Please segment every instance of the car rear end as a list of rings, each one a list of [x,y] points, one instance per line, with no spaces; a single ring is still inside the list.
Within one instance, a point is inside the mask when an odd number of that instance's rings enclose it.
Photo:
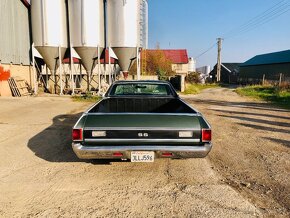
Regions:
[[[133,162],[151,162],[158,158],[200,158],[204,157],[208,154],[212,147],[211,140],[211,128],[204,118],[199,113],[193,114],[136,114],[132,113],[122,114],[103,114],[97,113],[91,114],[87,113],[82,116],[73,129],[73,149],[77,156],[82,159],[129,159]]]

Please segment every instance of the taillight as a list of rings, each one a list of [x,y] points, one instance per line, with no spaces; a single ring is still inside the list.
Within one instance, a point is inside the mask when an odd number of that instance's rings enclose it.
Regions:
[[[209,129],[202,129],[202,142],[210,142],[211,140],[211,130]]]
[[[73,129],[72,136],[73,141],[82,141],[83,139],[83,130],[81,129]]]

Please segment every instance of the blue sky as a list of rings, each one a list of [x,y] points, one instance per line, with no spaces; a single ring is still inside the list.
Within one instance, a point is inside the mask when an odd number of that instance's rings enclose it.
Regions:
[[[252,26],[255,29],[244,34],[239,34],[238,30],[235,30],[236,36],[227,38],[223,41],[222,62],[243,62],[258,54],[290,49],[290,0],[149,0],[149,48],[155,48],[159,42],[161,49],[167,49],[184,48],[188,50],[189,56],[195,57],[206,50],[216,42],[216,38],[221,37],[230,31],[238,27],[259,15],[275,5],[275,9],[280,13],[289,9],[287,12],[265,24]],[[198,66],[210,65],[212,66],[216,63],[217,49],[214,48],[196,60]],[[266,19],[272,19],[268,16],[261,17],[261,23]],[[275,11],[271,14],[275,16]]]

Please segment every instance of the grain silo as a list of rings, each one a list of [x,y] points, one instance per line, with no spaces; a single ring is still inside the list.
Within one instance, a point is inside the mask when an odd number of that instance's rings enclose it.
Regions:
[[[148,30],[147,21],[148,11],[147,0],[107,0],[107,30],[108,46],[112,48],[118,58],[119,64],[123,72],[128,72],[138,54],[139,48],[147,46],[147,34]]]
[[[87,72],[91,72],[95,66],[94,62],[102,52],[105,46],[104,21],[104,7],[103,0],[69,0],[69,11],[70,37],[70,41],[71,45],[76,51],[82,59],[82,63]]]
[[[188,72],[196,72],[196,60],[192,57],[190,57],[188,61]]]
[[[61,55],[60,59],[62,60],[68,44],[67,39],[67,24],[66,7],[65,0],[31,0],[31,10],[32,32],[35,49],[36,48],[42,56],[49,69],[53,71],[58,67],[57,60]]]

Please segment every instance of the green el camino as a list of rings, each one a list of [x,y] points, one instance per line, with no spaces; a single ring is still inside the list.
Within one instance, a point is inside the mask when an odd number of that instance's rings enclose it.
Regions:
[[[131,160],[131,162],[153,162],[155,158],[201,158],[206,156],[210,151],[212,147],[211,138],[211,128],[209,124],[200,113],[181,100],[170,83],[162,81],[116,81],[109,89],[102,100],[94,105],[82,115],[73,128],[72,135],[73,142],[72,145],[74,151],[80,159],[114,159]]]

